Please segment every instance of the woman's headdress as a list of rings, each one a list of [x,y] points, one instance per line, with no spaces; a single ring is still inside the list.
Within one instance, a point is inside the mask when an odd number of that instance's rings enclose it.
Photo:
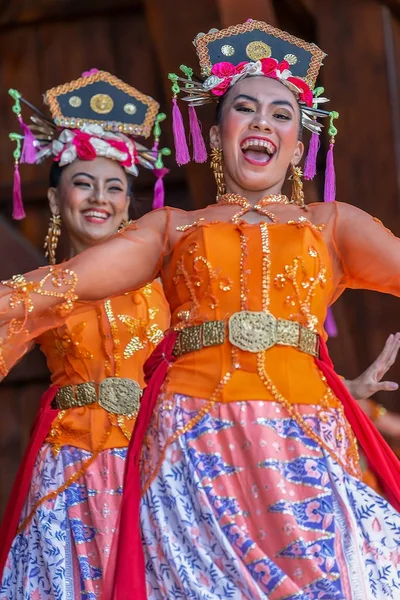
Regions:
[[[184,65],[180,67],[181,74],[170,73],[168,78],[172,81],[173,103],[173,126],[177,164],[186,164],[190,159],[182,117],[177,103],[178,95],[183,94],[181,99],[189,105],[189,119],[193,150],[193,159],[197,162],[206,162],[207,154],[200,127],[194,107],[220,100],[234,84],[246,77],[255,76],[264,76],[278,80],[293,92],[299,102],[303,127],[311,131],[312,135],[304,173],[306,179],[312,179],[316,172],[316,159],[319,146],[319,135],[323,126],[319,120],[328,117],[330,122],[329,130],[330,142],[328,155],[324,197],[326,201],[334,200],[335,192],[335,182],[333,160],[333,145],[337,131],[333,124],[334,119],[338,118],[338,113],[321,110],[320,105],[328,101],[323,95],[323,88],[315,86],[325,53],[314,44],[307,42],[262,22],[249,19],[243,24],[232,26],[222,30],[213,29],[207,34],[199,33],[193,42],[197,53],[201,70],[200,76],[195,76],[192,69]]]
[[[153,171],[157,179],[155,187],[154,208],[162,207],[164,194],[162,179],[167,170],[163,166],[163,156],[171,154],[168,148],[159,148],[159,140],[161,133],[160,123],[166,118],[165,113],[159,113],[159,104],[153,99],[107,72],[94,69],[84,74],[78,79],[51,89],[44,94],[44,101],[51,115],[45,115],[21,96],[17,90],[10,89],[9,93],[14,100],[13,111],[17,116],[23,132],[10,134],[9,138],[17,144],[13,154],[15,162],[13,205],[13,218],[22,219],[25,215],[22,201],[19,170],[19,163],[39,164],[50,157],[62,166],[70,164],[76,159],[91,160],[97,157],[105,157],[117,161],[127,173],[136,176],[140,165]],[[32,110],[29,126],[21,119],[22,103]],[[137,138],[148,138],[153,132],[154,140],[152,147],[147,149]]]

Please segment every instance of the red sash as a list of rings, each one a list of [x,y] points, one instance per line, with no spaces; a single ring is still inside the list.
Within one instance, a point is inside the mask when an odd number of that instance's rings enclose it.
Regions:
[[[326,378],[328,385],[336,396],[342,403],[346,417],[367,459],[370,468],[375,473],[388,500],[396,509],[400,512],[400,461],[376,428],[370,419],[363,411],[348,391],[341,380],[335,372],[325,343],[320,338],[320,358],[315,360],[318,367]]]
[[[51,403],[54,398],[58,388],[52,385],[43,395],[40,402],[39,410],[34,422],[29,443],[22,462],[18,471],[0,528],[0,538],[1,542],[0,555],[0,581],[1,583],[4,568],[11,545],[16,534],[22,511],[28,492],[32,477],[35,461],[40,449],[44,442],[54,419],[57,415],[59,411],[51,408]]]

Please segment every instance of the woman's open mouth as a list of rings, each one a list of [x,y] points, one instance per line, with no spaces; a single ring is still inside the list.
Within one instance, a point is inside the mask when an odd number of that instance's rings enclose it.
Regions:
[[[276,145],[267,138],[253,137],[248,137],[244,140],[243,140],[240,146],[245,159],[253,165],[264,166],[268,164],[276,152]]]

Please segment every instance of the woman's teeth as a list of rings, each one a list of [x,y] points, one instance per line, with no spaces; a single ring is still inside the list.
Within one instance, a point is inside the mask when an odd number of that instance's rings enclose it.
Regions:
[[[87,211],[83,213],[86,218],[92,218],[97,219],[104,220],[108,219],[109,215],[106,213],[93,210],[89,211]]]

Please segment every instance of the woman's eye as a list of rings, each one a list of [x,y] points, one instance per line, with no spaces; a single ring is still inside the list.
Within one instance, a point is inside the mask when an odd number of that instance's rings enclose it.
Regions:
[[[254,112],[254,109],[250,108],[252,107],[242,106],[238,106],[234,108],[236,109],[235,110],[239,112],[245,112],[249,113]]]
[[[280,113],[276,113],[274,116],[274,118],[281,120],[283,120],[287,121],[291,120],[291,117],[289,115]]]
[[[74,184],[75,186],[85,188],[85,189],[90,188],[90,183],[81,181],[75,181]]]
[[[114,186],[109,188],[109,191],[116,192],[123,192],[123,189],[117,186]]]

